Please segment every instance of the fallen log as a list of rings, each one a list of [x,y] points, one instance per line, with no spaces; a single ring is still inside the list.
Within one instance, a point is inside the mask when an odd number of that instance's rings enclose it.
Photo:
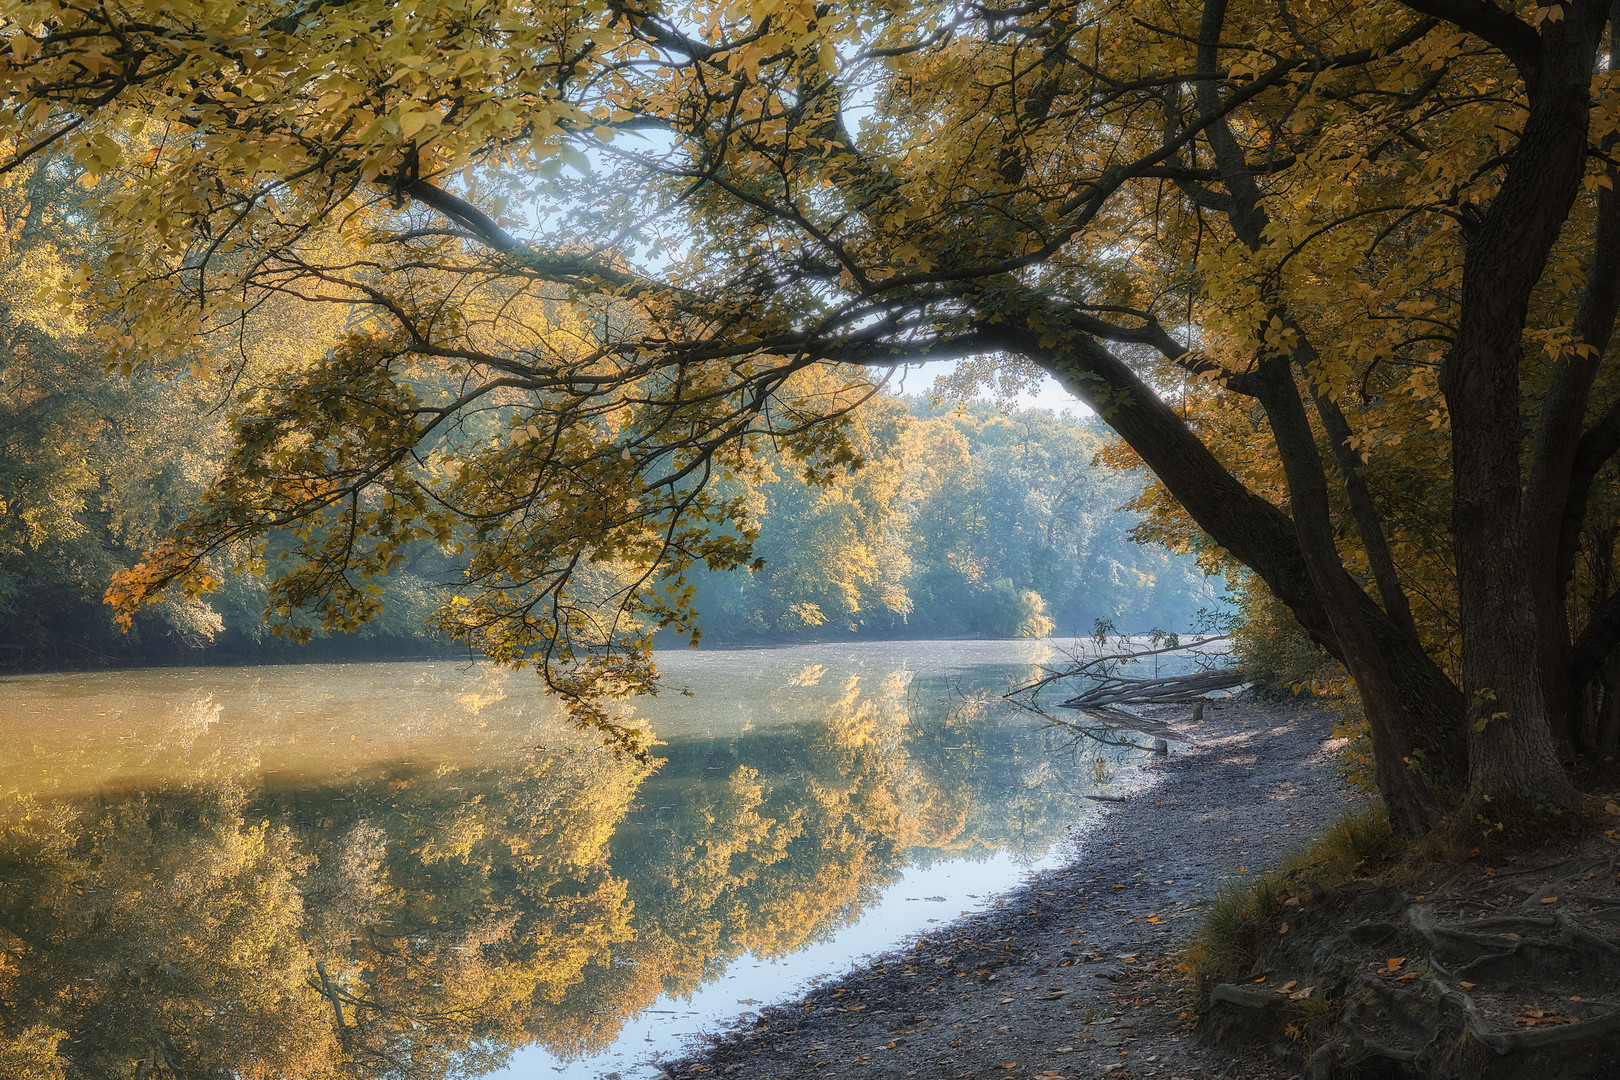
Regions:
[[[1095,723],[1086,724],[1049,713],[1042,714],[1047,721],[1056,726],[1064,728],[1108,745],[1135,747],[1139,749],[1151,749],[1130,740],[1122,742],[1115,741],[1110,737],[1127,734],[1191,743],[1191,737],[1163,721],[1108,706],[1077,709]]]
[[[1093,685],[1082,692],[1060,703],[1063,707],[1088,711],[1093,711],[1112,706],[1191,703],[1201,699],[1214,692],[1236,688],[1251,680],[1240,668],[1225,668],[1157,678],[1139,679],[1116,675],[1099,677]]]

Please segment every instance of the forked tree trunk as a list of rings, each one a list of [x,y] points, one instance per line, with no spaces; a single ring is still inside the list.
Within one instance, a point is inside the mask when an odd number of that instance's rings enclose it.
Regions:
[[[1346,666],[1361,694],[1373,744],[1376,777],[1396,826],[1411,833],[1423,830],[1434,820],[1435,806],[1422,770],[1461,781],[1466,769],[1463,696],[1427,654],[1344,572],[1333,549],[1330,527],[1313,541],[1314,555],[1304,553],[1300,525],[1251,492],[1222,467],[1179,418],[1126,364],[1095,342],[1084,341],[1060,353],[1040,346],[1036,333],[1010,333],[1002,323],[1003,345],[1035,359],[1072,393],[1092,406],[1143,460],[1204,531],[1242,563],[1254,570],[1319,643]],[[1304,416],[1296,394],[1299,421]]]
[[[1421,651],[1416,638],[1372,603],[1363,590],[1346,573],[1337,550],[1326,474],[1294,376],[1294,365],[1289,355],[1277,354],[1259,361],[1254,384],[1269,421],[1284,468],[1300,548],[1318,594],[1323,597],[1342,652],[1342,659],[1361,696],[1373,751],[1376,779],[1392,824],[1400,831],[1415,834],[1429,829],[1441,813],[1423,774],[1428,755],[1413,708],[1415,688],[1395,679],[1399,657],[1407,651]]]

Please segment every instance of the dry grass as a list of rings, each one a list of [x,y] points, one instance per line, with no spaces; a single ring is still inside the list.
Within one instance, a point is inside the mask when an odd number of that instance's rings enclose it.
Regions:
[[[1304,847],[1285,857],[1279,871],[1227,882],[1208,909],[1184,959],[1188,969],[1196,978],[1200,997],[1206,996],[1216,983],[1243,979],[1253,969],[1266,943],[1274,939],[1284,900],[1297,893],[1328,894],[1354,880],[1371,880],[1400,889],[1421,891],[1424,883],[1459,872],[1471,862],[1521,848],[1529,839],[1541,845],[1604,819],[1603,800],[1597,798],[1575,812],[1544,810],[1522,817],[1520,826],[1510,829],[1456,807],[1436,828],[1418,837],[1401,836],[1392,829],[1381,805],[1341,819]]]
[[[1385,871],[1401,850],[1401,840],[1392,830],[1382,808],[1376,806],[1338,821],[1305,847],[1287,857],[1280,872],[1227,882],[1205,913],[1199,931],[1187,950],[1186,963],[1197,980],[1201,998],[1217,983],[1243,978],[1253,967],[1264,944],[1273,937],[1283,901],[1307,880],[1315,890],[1328,891],[1353,879]]]

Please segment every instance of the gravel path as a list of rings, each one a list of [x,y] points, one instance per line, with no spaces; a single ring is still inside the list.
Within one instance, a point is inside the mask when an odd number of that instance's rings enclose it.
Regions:
[[[662,1066],[671,1077],[725,1076],[740,1080],[860,1078],[940,1080],[997,1077],[1235,1077],[1280,1080],[1299,1071],[1260,1053],[1242,1057],[1206,1046],[1187,1036],[1186,980],[1174,974],[1174,956],[1195,930],[1199,911],[1229,876],[1260,872],[1335,818],[1364,804],[1347,790],[1332,760],[1331,723],[1321,712],[1292,705],[1212,704],[1197,726],[1186,720],[1187,709],[1158,712],[1193,742],[1172,742],[1170,756],[1141,766],[1141,775],[1127,778],[1128,799],[1074,841],[1074,856],[1064,867],[1042,873],[992,905],[816,988],[803,999],[768,1008],[753,1025],[722,1034],[693,1056]]]

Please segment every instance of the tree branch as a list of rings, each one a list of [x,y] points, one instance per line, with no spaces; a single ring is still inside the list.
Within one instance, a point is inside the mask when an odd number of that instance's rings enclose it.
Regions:
[[[1573,690],[1578,691],[1596,678],[1605,659],[1620,641],[1620,591],[1610,595],[1593,609],[1586,625],[1569,652],[1569,681]]]
[[[1416,12],[1440,19],[1480,38],[1500,50],[1514,66],[1528,85],[1537,84],[1540,74],[1540,36],[1535,29],[1512,14],[1485,0],[1403,0],[1404,5]]]

